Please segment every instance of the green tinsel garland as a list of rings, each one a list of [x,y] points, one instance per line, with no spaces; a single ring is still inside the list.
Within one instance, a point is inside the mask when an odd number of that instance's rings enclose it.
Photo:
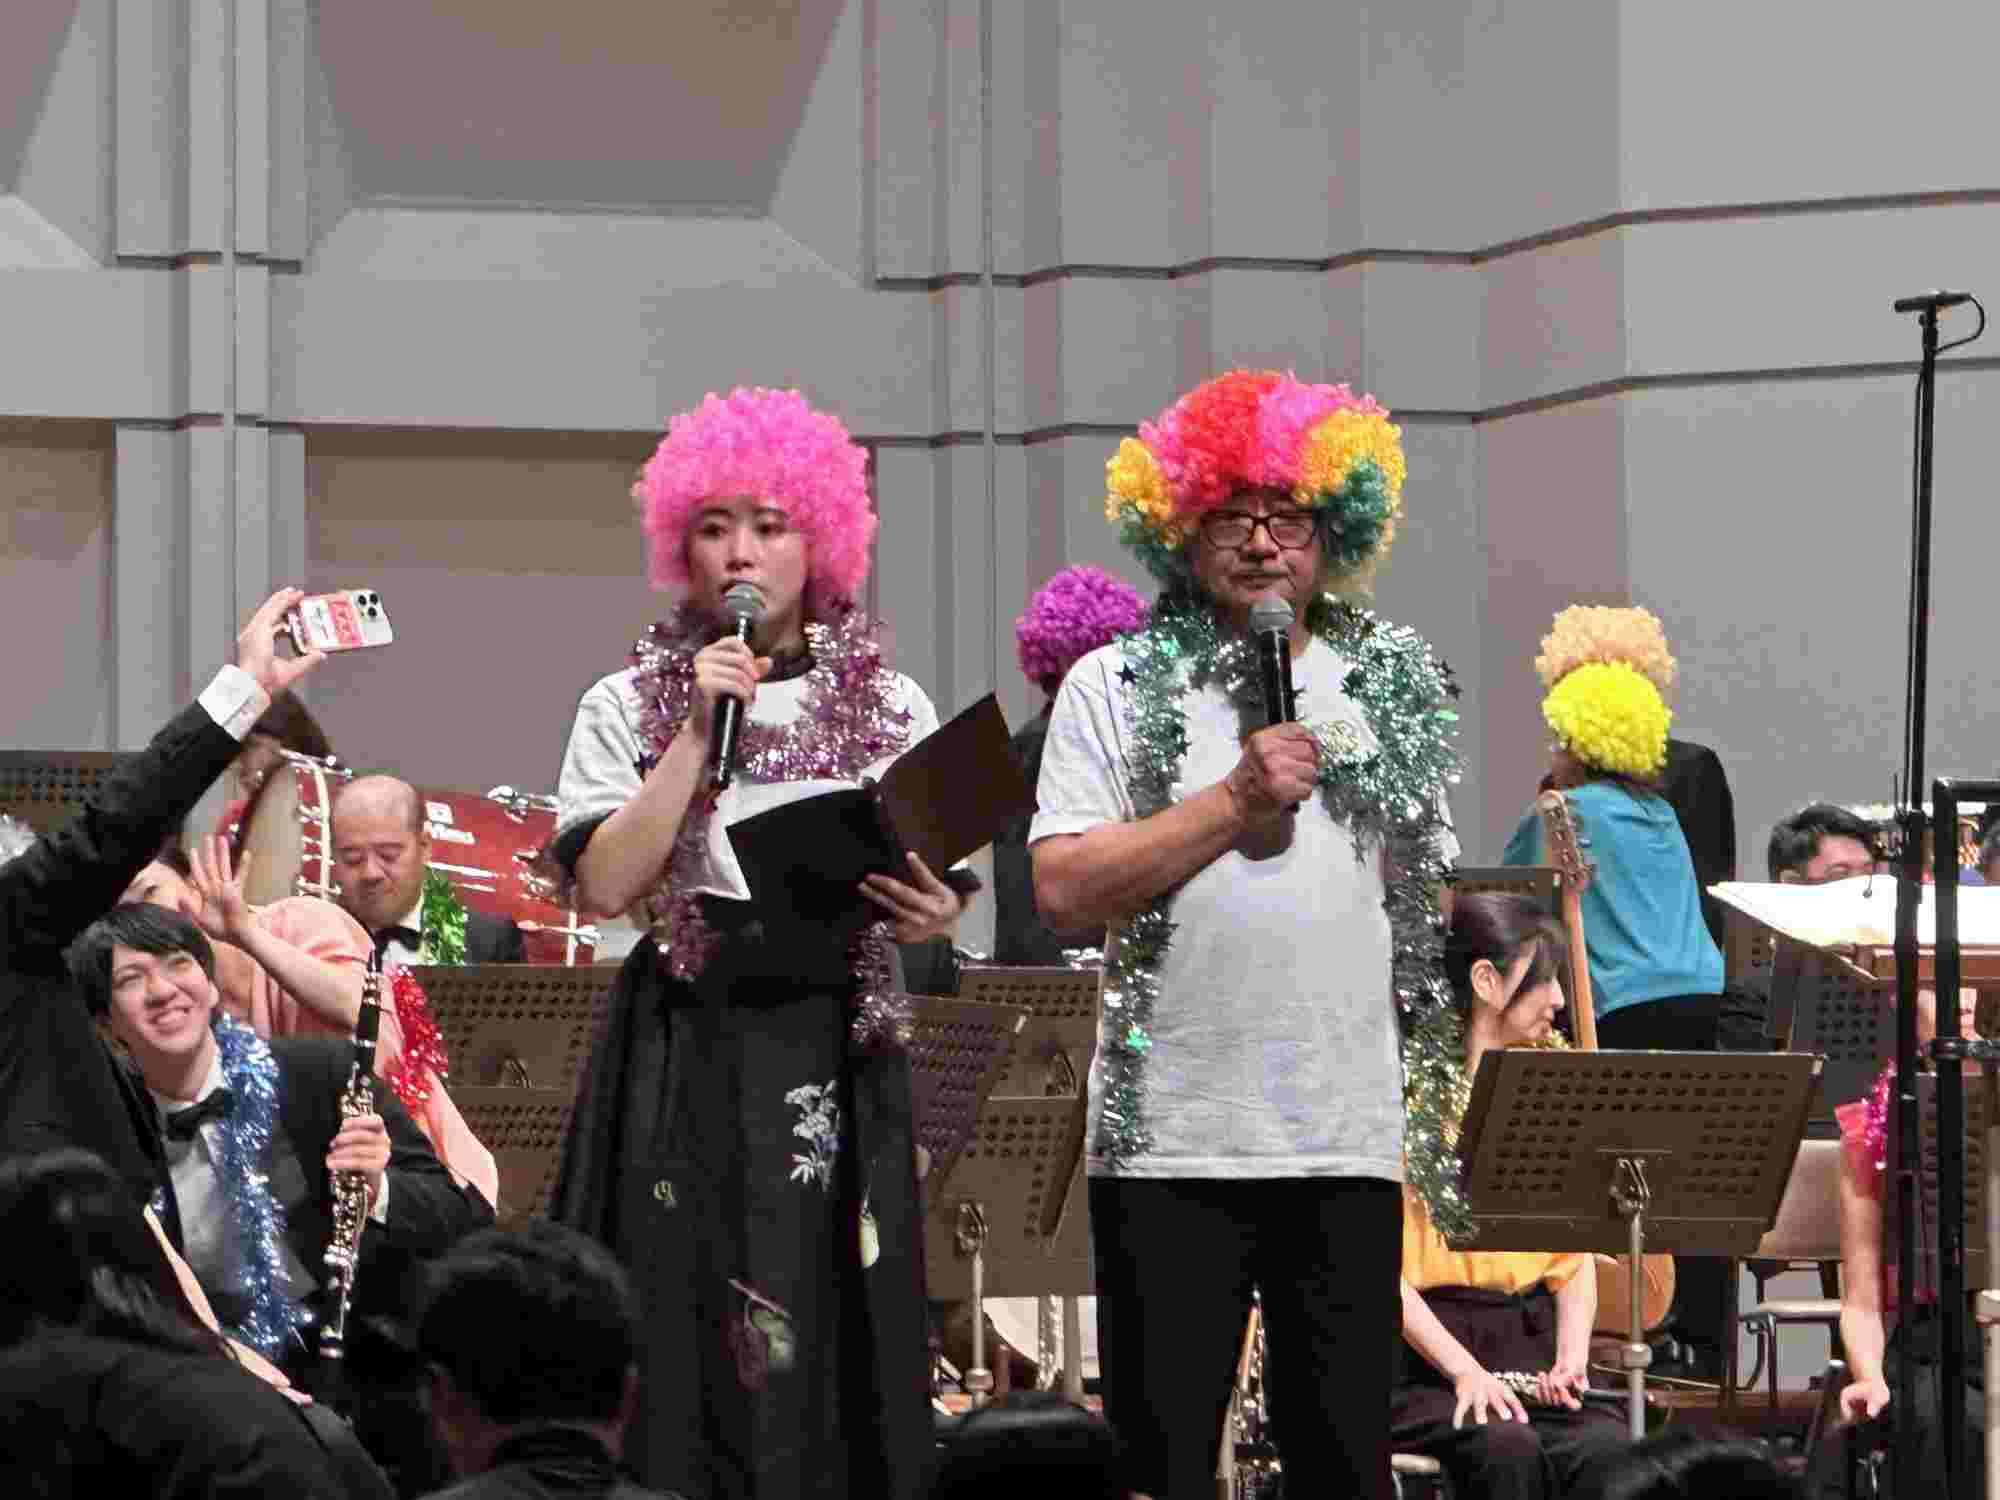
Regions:
[[[442,966],[458,966],[465,962],[466,909],[446,876],[433,868],[426,871],[422,888],[421,923],[424,946],[430,963]]]
[[[1405,1104],[1405,1167],[1408,1186],[1420,1196],[1436,1229],[1448,1241],[1465,1242],[1476,1237],[1462,1189],[1462,1172],[1457,1153],[1458,1131],[1471,1096],[1472,1078],[1466,1066],[1466,1025],[1455,1005],[1448,1002],[1406,1028],[1403,1044]],[[1557,1051],[1569,1045],[1558,1032],[1536,1046]]]
[[[1351,827],[1357,861],[1385,847],[1391,863],[1384,904],[1391,926],[1393,992],[1406,1030],[1452,1004],[1441,974],[1442,940],[1436,894],[1448,871],[1439,851],[1444,791],[1458,779],[1456,686],[1422,637],[1351,603],[1324,595],[1307,609],[1306,625],[1350,666],[1341,690],[1359,706],[1378,746],[1369,754],[1345,725],[1305,720],[1321,744],[1319,784],[1328,813]],[[1122,641],[1134,746],[1131,790],[1138,819],[1166,808],[1188,746],[1184,697],[1219,681],[1251,725],[1261,723],[1261,699],[1254,652],[1248,640],[1222,632],[1209,605],[1178,591],[1161,598],[1147,627]],[[1093,1149],[1113,1167],[1151,1149],[1145,1115],[1144,1074],[1160,971],[1174,933],[1170,890],[1122,923],[1107,948],[1103,985],[1105,1024],[1101,1112]]]

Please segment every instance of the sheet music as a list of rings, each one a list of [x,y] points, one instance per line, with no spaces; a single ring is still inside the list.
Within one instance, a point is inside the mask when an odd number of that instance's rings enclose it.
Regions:
[[[1724,881],[1708,889],[1719,900],[1788,937],[1813,947],[1886,946],[1894,941],[1896,882],[1894,875],[1879,874],[1816,885]],[[1961,886],[1958,895],[1959,936],[1965,947],[2000,946],[2000,887]],[[1918,918],[1918,942],[1925,947],[1936,944],[1936,911],[1934,886],[1922,887]]]

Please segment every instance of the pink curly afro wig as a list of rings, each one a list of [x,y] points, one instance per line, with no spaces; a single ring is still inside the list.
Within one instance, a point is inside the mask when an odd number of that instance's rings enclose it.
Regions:
[[[793,526],[804,533],[809,549],[808,606],[824,608],[854,603],[867,576],[877,522],[867,490],[865,453],[836,417],[814,410],[797,391],[739,387],[724,396],[710,393],[695,410],[675,415],[633,490],[649,540],[651,582],[655,588],[682,593],[689,585],[685,545],[694,520],[704,503],[721,496],[754,495],[782,507]]]
[[[1104,569],[1090,565],[1075,565],[1059,571],[1035,594],[1015,625],[1018,663],[1027,678],[1041,685],[1059,682],[1079,658],[1143,624],[1148,606],[1136,589]]]

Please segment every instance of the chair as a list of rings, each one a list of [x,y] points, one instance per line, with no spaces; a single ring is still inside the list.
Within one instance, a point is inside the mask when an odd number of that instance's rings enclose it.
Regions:
[[[1436,1459],[1421,1454],[1399,1452],[1392,1454],[1392,1476],[1398,1500],[1447,1500],[1449,1489],[1440,1464]]]
[[[1767,1375],[1770,1408],[1777,1407],[1777,1336],[1779,1328],[1817,1325],[1827,1328],[1836,1356],[1839,1352],[1839,1202],[1842,1147],[1838,1141],[1807,1140],[1802,1143],[1773,1228],[1760,1240],[1756,1255],[1743,1262],[1733,1262],[1727,1288],[1729,1308],[1720,1407],[1725,1413],[1733,1407],[1738,1391],[1738,1326],[1748,1330],[1758,1339],[1757,1362],[1742,1389],[1753,1388],[1760,1370]],[[1765,1291],[1770,1279],[1784,1270],[1818,1268],[1824,1295],[1817,1298],[1771,1298]],[[1738,1264],[1747,1265],[1757,1283],[1757,1300],[1749,1310],[1738,1312]]]

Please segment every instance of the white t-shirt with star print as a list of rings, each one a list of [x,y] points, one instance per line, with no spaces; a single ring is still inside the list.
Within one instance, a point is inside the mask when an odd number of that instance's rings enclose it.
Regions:
[[[1246,1179],[1351,1176],[1401,1181],[1403,1128],[1400,1060],[1379,844],[1358,857],[1350,830],[1317,795],[1300,806],[1290,847],[1264,860],[1229,851],[1190,878],[1174,896],[1169,916],[1176,925],[1161,973],[1141,1096],[1153,1149],[1113,1165],[1094,1154],[1104,1078],[1102,1036],[1091,1083],[1093,1175]],[[1137,817],[1130,790],[1134,746],[1122,647],[1114,643],[1081,659],[1058,693],[1045,745],[1031,842]],[[1220,682],[1184,695],[1189,745],[1172,792],[1175,802],[1223,778],[1237,762],[1246,726]],[[1363,754],[1378,743],[1358,704],[1341,689],[1349,665],[1326,643],[1314,638],[1293,662],[1301,719],[1346,725]]]

